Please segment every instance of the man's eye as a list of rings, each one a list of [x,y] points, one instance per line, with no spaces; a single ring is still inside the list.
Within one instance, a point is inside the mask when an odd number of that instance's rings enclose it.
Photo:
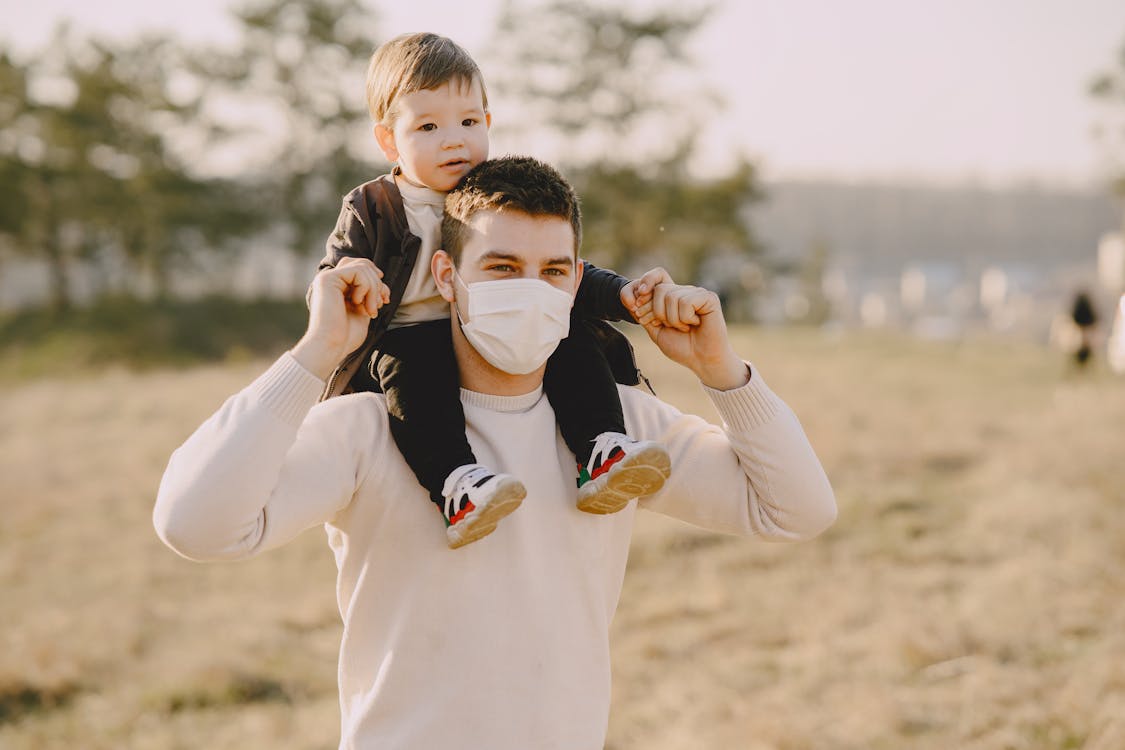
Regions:
[[[512,272],[515,270],[513,266],[509,264],[495,264],[497,265],[490,266],[485,270],[495,272]]]
[[[566,276],[567,274],[566,270],[558,268],[548,268],[543,271],[544,275],[555,276]]]
[[[429,132],[437,128],[436,124],[432,123],[426,123],[422,125],[417,129],[425,132]]]

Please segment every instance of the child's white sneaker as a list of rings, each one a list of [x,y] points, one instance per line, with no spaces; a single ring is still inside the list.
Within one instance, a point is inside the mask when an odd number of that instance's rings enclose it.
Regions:
[[[518,479],[506,474],[498,474],[479,464],[467,464],[453,471],[447,479],[443,487],[445,502],[443,514],[447,527],[448,544],[452,548],[458,548],[482,538],[494,531],[499,521],[519,507],[526,495],[526,489]]]
[[[660,490],[670,474],[670,456],[661,444],[651,441],[637,441],[621,433],[605,432],[595,440],[590,460],[586,466],[579,465],[577,508],[588,513],[607,514],[619,511],[632,500],[649,496]]]

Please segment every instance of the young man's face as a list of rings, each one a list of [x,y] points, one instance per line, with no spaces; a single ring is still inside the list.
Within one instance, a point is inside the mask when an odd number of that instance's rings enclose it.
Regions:
[[[418,90],[399,97],[395,104],[395,119],[392,127],[380,124],[375,127],[375,135],[386,158],[397,163],[407,181],[442,192],[449,192],[472,167],[488,158],[490,115],[485,111],[480,83],[474,79],[470,86],[452,79],[435,89]]]
[[[498,211],[486,210],[475,213],[468,222],[468,234],[462,246],[460,263],[455,270],[451,257],[444,252],[435,252],[431,265],[437,287],[444,299],[455,304],[457,311],[452,317],[470,321],[466,286],[478,282],[512,279],[539,279],[572,296],[576,293],[582,276],[582,265],[576,262],[573,230],[568,220],[557,217],[535,217],[516,210]],[[473,350],[470,362],[461,361],[463,379],[466,374],[466,365],[474,365],[478,372],[486,372],[498,382],[521,377],[541,378],[541,370],[528,376],[512,376],[487,363],[467,342],[459,327],[455,326],[455,347],[459,339],[463,350]]]
[[[540,279],[572,295],[576,292],[581,275],[581,267],[576,264],[573,229],[566,219],[553,216],[532,216],[517,210],[496,211],[486,210],[475,213],[468,222],[468,233],[462,248],[458,274],[465,283],[520,278]]]

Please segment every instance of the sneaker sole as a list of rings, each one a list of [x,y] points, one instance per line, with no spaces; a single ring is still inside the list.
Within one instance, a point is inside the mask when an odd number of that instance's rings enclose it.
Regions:
[[[647,496],[659,491],[670,475],[670,456],[661,446],[652,446],[627,458],[617,470],[588,483],[581,488],[577,506],[580,511],[596,514],[610,514],[620,511],[633,499]],[[595,488],[583,495],[582,490],[591,485]]]
[[[455,527],[447,528],[448,547],[455,549],[476,541],[492,533],[500,521],[519,507],[526,496],[526,490],[522,483],[513,479],[500,485],[497,489],[492,501],[482,509],[477,510],[475,517],[472,513]]]

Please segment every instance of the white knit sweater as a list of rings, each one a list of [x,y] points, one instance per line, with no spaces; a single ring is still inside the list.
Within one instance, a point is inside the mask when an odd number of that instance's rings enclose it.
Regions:
[[[610,697],[609,629],[620,594],[636,502],[611,517],[577,511],[574,460],[557,431],[555,416],[541,389],[521,397],[500,397],[462,391],[469,440],[481,463],[521,478],[528,490],[527,499],[491,536],[457,550],[447,549],[442,519],[398,452],[390,434],[382,395],[354,394],[316,404],[324,384],[286,354],[246,389],[232,397],[173,454],[162,481],[153,516],[158,535],[175,551],[198,561],[242,558],[282,544],[309,527],[324,524],[338,566],[337,597],[344,628],[340,652],[341,747],[392,750],[486,749],[491,750],[594,750],[604,747]],[[641,506],[713,530],[781,541],[812,538],[834,522],[836,507],[829,483],[795,416],[754,371],[750,384],[729,392],[707,391],[725,422],[722,430],[633,388],[620,388],[628,434],[665,443],[672,457],[672,479]]]

